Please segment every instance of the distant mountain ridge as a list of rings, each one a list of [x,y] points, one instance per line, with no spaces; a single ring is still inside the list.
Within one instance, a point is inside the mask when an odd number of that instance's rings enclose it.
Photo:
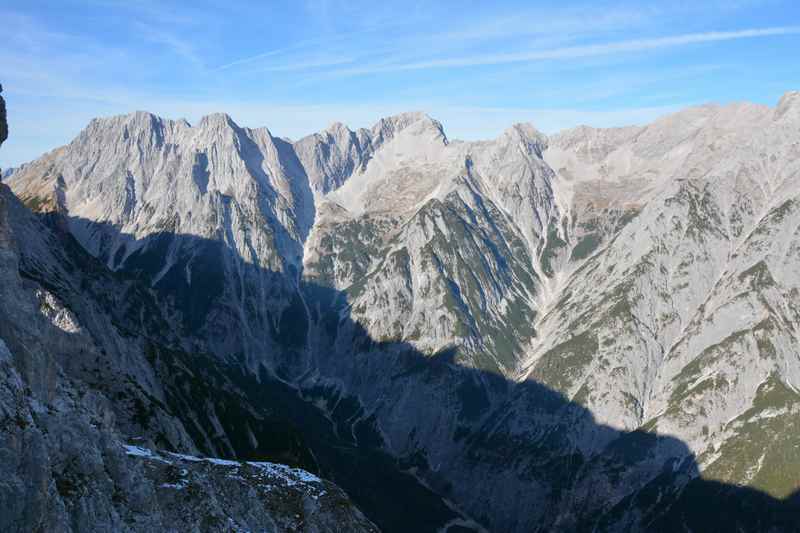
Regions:
[[[800,233],[800,93],[787,93],[775,108],[747,103],[690,108],[645,126],[607,129],[580,127],[548,137],[526,123],[513,126],[491,141],[466,142],[448,139],[442,124],[422,113],[402,113],[355,132],[340,124],[290,143],[264,128],[240,128],[225,114],[207,115],[194,126],[141,112],[94,121],[70,143],[16,170],[3,180],[26,206],[48,218],[112,272],[131,277],[153,294],[177,344],[188,353],[207,353],[220,363],[240,365],[245,374],[285,384],[335,423],[335,432],[358,449],[381,449],[452,505],[455,515],[440,520],[475,521],[497,532],[555,528],[618,530],[702,525],[702,517],[686,500],[699,491],[712,502],[737,501],[724,484],[747,487],[779,503],[800,489],[800,450],[792,443],[800,413]],[[731,527],[769,527],[774,515],[751,516],[745,506],[729,515]],[[244,454],[225,431],[202,445],[209,454]],[[163,444],[178,451],[186,445],[167,434]],[[344,483],[336,469],[338,459],[328,459],[334,481]],[[694,484],[699,477],[720,482],[719,488]]]

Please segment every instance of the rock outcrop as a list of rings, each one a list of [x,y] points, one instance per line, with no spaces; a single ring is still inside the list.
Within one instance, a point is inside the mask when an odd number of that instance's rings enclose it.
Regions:
[[[8,128],[6,110],[5,100],[0,96],[0,145],[7,140],[8,136]],[[2,93],[2,85],[0,85],[0,94]]]
[[[5,101],[2,96],[2,85],[0,85],[0,146],[7,140],[8,136],[8,126],[6,112],[6,106]],[[0,168],[0,181],[7,174]]]

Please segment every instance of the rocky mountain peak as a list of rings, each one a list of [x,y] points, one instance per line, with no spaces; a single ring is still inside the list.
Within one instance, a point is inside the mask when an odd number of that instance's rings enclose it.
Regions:
[[[381,119],[372,129],[373,133],[380,137],[384,138],[391,137],[402,131],[407,131],[415,135],[423,136],[430,135],[447,145],[448,141],[442,124],[423,112],[417,111],[412,112],[406,112]]]
[[[427,121],[429,122],[434,121],[427,114],[421,111],[407,111],[379,119],[379,123],[386,123],[391,125],[398,130],[402,129],[411,124],[421,121]]]
[[[784,94],[779,101],[774,114],[776,120],[781,118],[790,113],[800,117],[800,91],[791,91]]]
[[[159,129],[168,121],[152,113],[145,111],[136,111],[129,114],[97,119],[91,122],[90,126],[94,125],[97,127],[125,127],[135,131],[142,131]]]
[[[239,127],[227,113],[221,112],[216,112],[203,116],[196,126],[203,129],[222,129],[224,128],[239,129]]]
[[[325,131],[331,133],[335,135],[349,135],[352,131],[349,127],[341,122],[337,121],[331,124],[327,127]]]
[[[99,152],[103,150],[111,143],[122,145],[135,145],[143,147],[160,147],[165,141],[165,136],[189,126],[185,121],[175,121],[164,119],[146,111],[137,111],[129,114],[93,119],[88,125],[70,145],[94,146],[94,151]]]
[[[541,157],[543,152],[548,148],[548,137],[537,129],[530,123],[516,123],[504,131],[500,138],[507,142],[520,143],[524,146],[526,151],[531,151]]]

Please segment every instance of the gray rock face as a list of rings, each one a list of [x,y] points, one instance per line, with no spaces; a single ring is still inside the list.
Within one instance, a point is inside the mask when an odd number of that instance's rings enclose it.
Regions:
[[[796,93],[788,93],[775,109],[748,104],[691,108],[646,126],[603,130],[582,127],[547,138],[529,125],[515,125],[492,141],[464,142],[447,139],[441,124],[420,113],[403,114],[355,132],[340,124],[291,144],[265,130],[240,128],[225,115],[208,116],[195,126],[142,113],[93,121],[74,141],[15,171],[7,181],[24,204],[52,219],[100,262],[105,273],[127,277],[152,298],[152,313],[142,314],[138,299],[122,322],[137,330],[149,330],[144,318],[157,315],[167,325],[161,342],[240,368],[243,375],[213,386],[236,391],[254,421],[265,405],[289,413],[310,406],[333,426],[335,437],[362,454],[380,449],[451,505],[432,530],[451,520],[500,531],[710,528],[792,530],[800,461],[792,437],[800,409],[800,379],[797,250],[800,110]],[[210,429],[180,418],[158,443],[158,447],[235,454],[243,449],[219,403],[210,400],[192,416],[211,410]],[[334,478],[379,517],[388,511],[346,479],[342,460],[318,442],[310,444]],[[159,376],[159,359],[138,364],[148,394],[168,404],[180,387]],[[38,279],[60,279],[39,266],[64,263],[30,241],[23,253]],[[44,314],[63,331],[82,327],[75,306],[85,291],[75,290],[74,304]],[[130,362],[147,350],[128,338],[108,342]],[[278,402],[260,395],[283,386],[290,392]],[[95,310],[112,316],[113,303]],[[242,384],[257,377],[262,388]]]
[[[4,99],[0,95],[0,145],[7,140],[8,136],[8,128],[6,112],[6,108]],[[0,85],[0,93],[2,93],[2,85]]]
[[[4,99],[0,95],[0,146],[8,137],[8,128],[6,112],[6,107]],[[0,169],[0,180],[1,180],[11,173]],[[0,93],[2,93],[2,85],[0,85]]]

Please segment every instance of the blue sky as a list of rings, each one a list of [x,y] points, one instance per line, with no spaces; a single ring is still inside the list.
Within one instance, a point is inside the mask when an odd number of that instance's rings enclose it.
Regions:
[[[727,0],[638,2],[422,2],[299,0],[288,2],[246,2],[218,0],[184,2],[91,0],[73,1],[5,0],[0,7],[4,43],[0,50],[0,78],[8,105],[11,137],[0,149],[0,167],[14,166],[71,140],[93,118],[144,109],[169,118],[185,117],[192,122],[209,112],[226,111],[242,126],[268,126],[274,135],[298,138],[339,120],[353,127],[369,126],[382,116],[406,110],[422,110],[442,121],[450,138],[492,138],[512,123],[528,121],[547,133],[582,123],[605,126],[641,123],[684,106],[711,101],[749,100],[774,105],[783,92],[800,89],[800,3],[793,0]]]

